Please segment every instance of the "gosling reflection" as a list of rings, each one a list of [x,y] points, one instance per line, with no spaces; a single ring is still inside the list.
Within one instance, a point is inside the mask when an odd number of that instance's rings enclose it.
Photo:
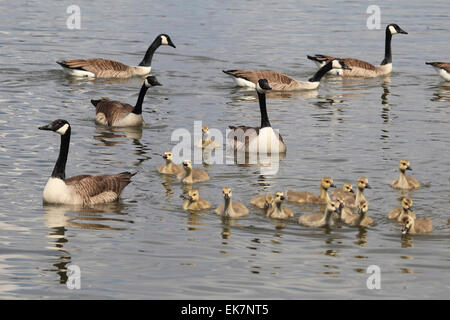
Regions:
[[[360,246],[361,247],[365,247],[367,243],[367,238],[368,232],[367,228],[363,227],[360,226],[359,229],[358,233],[356,236],[357,240],[354,242],[355,244]]]

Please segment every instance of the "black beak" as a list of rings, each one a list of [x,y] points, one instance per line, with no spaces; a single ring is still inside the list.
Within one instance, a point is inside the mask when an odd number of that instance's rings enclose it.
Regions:
[[[332,184],[331,182],[330,187],[334,187],[335,189],[336,186],[333,182]]]
[[[412,170],[412,168],[411,167],[407,167],[406,170]]]
[[[37,129],[42,130],[46,130],[53,131],[52,127],[51,125],[53,124],[47,124],[49,125],[42,126]]]
[[[400,28],[398,29],[400,30],[397,30],[398,33],[403,34],[409,34],[407,32]]]
[[[402,232],[402,234],[406,234],[408,230],[406,227],[407,226],[403,226],[401,230]]]
[[[229,200],[230,198],[228,194],[225,194],[224,197],[225,200]]]
[[[156,80],[154,80],[152,84],[152,86],[161,86],[163,85]]]
[[[367,183],[365,188],[371,189],[371,186],[368,184]]]
[[[354,193],[354,190],[352,189],[348,192]]]
[[[174,48],[176,48],[176,47],[172,41],[173,40],[169,39],[168,44],[170,46]]]
[[[360,216],[362,213],[362,209],[360,208],[359,207],[357,212]]]
[[[190,195],[188,198],[189,201],[192,201],[193,199]]]
[[[281,195],[280,200],[285,200],[285,198],[286,197],[282,196]]]
[[[163,159],[167,159],[167,155],[163,155]]]

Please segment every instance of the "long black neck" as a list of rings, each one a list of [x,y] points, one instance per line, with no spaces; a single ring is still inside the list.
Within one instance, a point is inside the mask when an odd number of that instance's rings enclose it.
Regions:
[[[65,170],[69,148],[70,142],[71,128],[69,127],[64,135],[61,136],[61,140],[60,149],[59,155],[52,173],[51,177],[60,179],[65,180]]]
[[[392,63],[392,59],[391,44],[392,35],[389,29],[389,28],[390,27],[386,28],[385,47],[385,57],[381,64],[382,65]]]
[[[311,77],[308,81],[312,82],[316,82],[320,81],[323,76],[329,71],[332,69],[332,61],[330,61],[318,70],[313,77]]]
[[[139,94],[138,99],[134,108],[132,111],[132,113],[137,114],[137,115],[142,114],[142,106],[144,99],[145,96],[148,89],[148,88],[144,83],[141,88]]]
[[[261,128],[267,127],[271,127],[268,116],[266,106],[266,95],[265,93],[261,93],[257,91],[258,95],[259,103],[260,107],[261,119]]]
[[[143,59],[140,63],[139,66],[143,66],[147,67],[151,66],[151,63],[153,55],[157,48],[161,45],[160,39],[158,36],[158,38],[153,41],[153,42],[149,47]]]

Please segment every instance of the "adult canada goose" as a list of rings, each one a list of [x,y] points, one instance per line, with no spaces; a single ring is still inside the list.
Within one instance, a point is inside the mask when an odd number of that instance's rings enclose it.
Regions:
[[[232,191],[230,187],[226,187],[222,189],[222,193],[224,200],[224,204],[220,204],[215,211],[217,214],[227,218],[236,218],[241,217],[247,215],[249,211],[247,207],[241,203],[237,202],[232,202]]]
[[[405,216],[402,220],[402,234],[411,234],[424,233],[428,233],[432,232],[432,222],[430,219],[426,218],[419,219],[415,219],[409,216]]]
[[[367,62],[351,58],[336,58],[331,56],[319,55],[311,56],[307,55],[308,59],[313,60],[319,67],[331,60],[336,59],[343,60],[345,64],[351,68],[351,70],[331,70],[330,73],[336,75],[340,75],[346,77],[375,77],[388,74],[392,71],[392,61],[391,40],[393,34],[407,34],[407,32],[403,30],[396,24],[390,24],[386,26],[385,47],[385,56],[380,65],[375,66]]]
[[[61,135],[61,141],[59,155],[52,173],[43,191],[43,199],[45,203],[80,205],[89,205],[112,202],[118,199],[123,189],[131,182],[131,177],[136,173],[124,172],[118,174],[94,176],[86,175],[80,175],[66,179],[65,174],[65,170],[69,148],[71,131],[71,126],[66,120],[58,119],[45,126],[39,127],[40,130],[48,130],[53,131]]]
[[[367,187],[367,189],[371,189],[371,187],[368,182],[368,179],[365,177],[361,177],[357,179],[357,190],[356,195],[350,193],[346,195],[343,195],[344,203],[346,207],[355,208],[357,208],[358,204],[363,200],[367,201],[367,200],[364,195],[364,191]]]
[[[223,72],[233,77],[234,80],[237,86],[255,88],[259,79],[267,79],[268,83],[272,90],[279,91],[311,90],[317,89],[323,76],[329,71],[333,69],[339,70],[346,69],[351,69],[341,60],[335,59],[329,61],[318,70],[313,77],[312,77],[307,81],[298,81],[284,74],[272,71],[264,70],[259,71],[257,70],[223,70]]]
[[[148,49],[143,59],[138,66],[131,66],[112,60],[97,58],[85,59],[65,60],[57,61],[57,63],[63,67],[63,71],[70,76],[81,77],[114,78],[128,78],[134,76],[144,76],[150,73],[151,69],[151,64],[153,55],[157,48],[162,45],[168,45],[175,48],[175,46],[170,38],[167,34],[160,34],[155,39]]]
[[[391,183],[391,187],[395,188],[396,189],[408,189],[406,190],[416,189],[420,187],[420,184],[418,180],[405,174],[406,170],[412,170],[410,163],[408,160],[401,160],[399,164],[399,177]]]
[[[371,225],[372,223],[373,225],[373,219],[367,215],[368,209],[368,202],[364,200],[362,200],[358,205],[357,215],[353,215],[352,219],[346,223],[350,224],[348,225],[366,227]]]
[[[282,207],[282,204],[285,199],[284,194],[281,192],[277,192],[273,201],[271,207],[269,207],[266,213],[266,216],[269,217],[277,219],[286,219],[294,217],[293,211],[290,208]]]
[[[162,165],[157,168],[158,172],[162,174],[173,174],[177,175],[184,172],[183,168],[178,165],[173,163],[173,159],[172,154],[171,152],[165,152],[163,156],[165,160],[165,165]]]
[[[271,89],[266,79],[261,79],[257,81],[256,90],[258,95],[261,117],[261,127],[235,126],[228,126],[231,130],[228,135],[228,139],[234,142],[233,146],[234,150],[240,152],[244,151],[248,153],[260,153],[264,154],[275,153],[286,153],[286,146],[280,134],[272,129],[268,116],[266,106],[266,91]]]
[[[450,62],[424,62],[428,65],[431,65],[445,81],[450,81]]]
[[[322,177],[320,185],[320,195],[317,195],[310,192],[297,192],[288,189],[286,193],[288,202],[295,202],[301,204],[326,204],[331,200],[328,194],[328,189],[331,187],[335,187],[333,180],[329,177]]]
[[[99,100],[91,100],[91,102],[96,108],[96,122],[102,125],[108,126],[121,127],[143,126],[145,123],[142,116],[142,106],[146,92],[151,86],[161,86],[161,85],[154,76],[148,76],[144,81],[139,93],[138,99],[134,107],[129,104],[109,99],[110,98],[103,97]]]
[[[328,227],[336,225],[338,219],[334,217],[336,212],[339,217],[340,213],[340,206],[339,202],[335,201],[328,202],[326,207],[324,213],[310,213],[300,216],[298,222],[302,225],[310,227],[314,227],[316,228],[328,226]]]
[[[182,183],[187,184],[191,184],[203,182],[208,181],[210,178],[207,172],[203,170],[199,169],[194,169],[192,168],[192,164],[190,160],[184,160],[182,164],[183,164],[184,172],[181,173],[177,175],[177,177]]]
[[[185,199],[182,206],[184,210],[189,210],[196,211],[209,209],[211,207],[210,203],[206,200],[202,199],[199,195],[199,191],[196,189],[188,191],[188,195]]]
[[[267,211],[270,207],[271,209],[274,199],[274,198],[273,194],[269,193],[263,195],[257,196],[251,199],[250,203],[255,206],[261,209],[263,209]]]
[[[416,219],[416,215],[415,214],[412,210],[412,206],[413,202],[410,198],[403,198],[401,202],[401,206],[392,210],[388,213],[388,219],[394,219],[398,221],[399,222],[401,222],[405,216],[409,216],[415,219]]]
[[[354,192],[353,187],[351,183],[345,183],[341,189],[336,189],[331,192],[331,195],[333,200],[337,199],[337,197],[342,196],[351,195],[349,194],[354,194]]]

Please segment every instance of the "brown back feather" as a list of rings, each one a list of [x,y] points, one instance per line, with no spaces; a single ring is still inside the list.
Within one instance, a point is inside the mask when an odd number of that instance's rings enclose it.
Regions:
[[[435,67],[443,69],[447,71],[448,72],[450,72],[450,62],[426,62],[426,64],[431,65]]]
[[[129,104],[123,103],[106,98],[102,98],[100,102],[96,106],[96,114],[101,113],[105,114],[105,116],[110,126],[120,119],[131,113],[134,107]]]

